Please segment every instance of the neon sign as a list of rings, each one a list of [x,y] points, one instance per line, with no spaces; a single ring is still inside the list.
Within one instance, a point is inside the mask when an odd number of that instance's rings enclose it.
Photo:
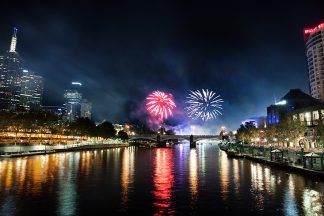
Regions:
[[[316,31],[321,29],[324,28],[324,23],[323,23],[319,24],[319,25],[312,28],[304,29],[304,33],[305,37],[308,36]]]

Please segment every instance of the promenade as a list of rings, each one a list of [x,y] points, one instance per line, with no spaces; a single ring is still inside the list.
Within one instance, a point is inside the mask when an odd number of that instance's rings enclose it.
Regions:
[[[227,149],[220,148],[225,151],[229,157],[243,158],[277,167],[283,169],[291,171],[315,176],[324,179],[324,175],[323,162],[324,156],[323,149],[305,149],[297,148],[277,147],[253,146],[232,146]],[[317,163],[311,159],[306,159],[304,156],[310,153],[314,153],[317,157],[318,160]],[[306,162],[303,160],[309,160]]]
[[[86,150],[103,149],[112,148],[127,147],[129,143],[114,141],[116,142],[108,142],[86,143],[80,143],[61,145],[63,144],[49,145],[34,145],[22,146],[20,145],[0,146],[0,159],[3,158],[21,157],[45,154],[50,154],[59,152],[63,152],[80,151]]]

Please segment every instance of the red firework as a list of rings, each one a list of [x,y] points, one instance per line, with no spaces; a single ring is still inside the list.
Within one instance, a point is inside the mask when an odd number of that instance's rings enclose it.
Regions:
[[[172,111],[176,106],[175,101],[174,103],[172,94],[170,94],[160,91],[155,91],[153,92],[147,96],[146,101],[147,99],[146,107],[148,112],[152,115],[157,116],[161,119],[166,119],[169,117],[168,116],[172,115]]]

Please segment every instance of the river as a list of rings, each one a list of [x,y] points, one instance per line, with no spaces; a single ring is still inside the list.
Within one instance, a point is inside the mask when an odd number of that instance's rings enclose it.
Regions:
[[[155,148],[149,149],[133,147],[89,151],[69,152],[10,159],[0,160],[0,215],[115,215],[126,214],[153,215],[287,215],[324,215],[324,182],[314,178],[284,171],[276,168],[242,159],[229,159],[224,152],[219,149],[216,143],[210,142],[205,142],[197,145],[196,149],[190,149],[188,143],[177,145],[171,148]]]

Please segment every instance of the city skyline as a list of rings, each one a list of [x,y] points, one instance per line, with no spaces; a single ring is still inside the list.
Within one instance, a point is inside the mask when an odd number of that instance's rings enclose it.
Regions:
[[[20,9],[13,9],[16,3],[7,3],[6,8],[11,10],[10,16],[4,11],[1,15],[1,24],[4,34],[0,36],[0,50],[7,49],[13,26],[19,28],[18,51],[24,58],[32,70],[39,71],[45,79],[45,105],[55,105],[63,101],[62,94],[72,80],[78,80],[83,83],[87,83],[86,90],[87,96],[93,103],[93,111],[96,119],[106,119],[116,122],[125,122],[137,117],[144,118],[136,110],[143,109],[146,94],[155,90],[164,90],[172,93],[181,110],[184,108],[184,100],[189,91],[201,88],[208,88],[220,94],[224,100],[223,115],[210,123],[217,125],[226,125],[232,129],[237,128],[242,120],[253,116],[266,115],[266,107],[285,94],[289,89],[298,88],[309,94],[307,71],[306,52],[303,34],[303,29],[323,23],[324,18],[321,12],[324,4],[319,1],[309,4],[305,1],[295,5],[296,11],[289,10],[289,3],[284,4],[278,9],[274,2],[269,5],[238,4],[232,10],[225,12],[231,6],[226,4],[220,5],[209,3],[198,5],[193,15],[186,13],[197,6],[191,2],[183,8],[179,5],[170,3],[129,5],[123,6],[113,3],[108,7],[102,8],[98,5],[88,7],[82,3],[76,6],[73,11],[68,10],[73,5],[67,5],[67,10],[59,9],[59,5],[40,5],[34,8],[27,7],[33,12],[33,16],[23,17],[25,12]],[[182,113],[176,111],[169,123],[175,125],[181,122],[200,123],[191,120]],[[78,17],[86,11],[88,15]],[[102,14],[99,16],[90,16],[93,14]]]

